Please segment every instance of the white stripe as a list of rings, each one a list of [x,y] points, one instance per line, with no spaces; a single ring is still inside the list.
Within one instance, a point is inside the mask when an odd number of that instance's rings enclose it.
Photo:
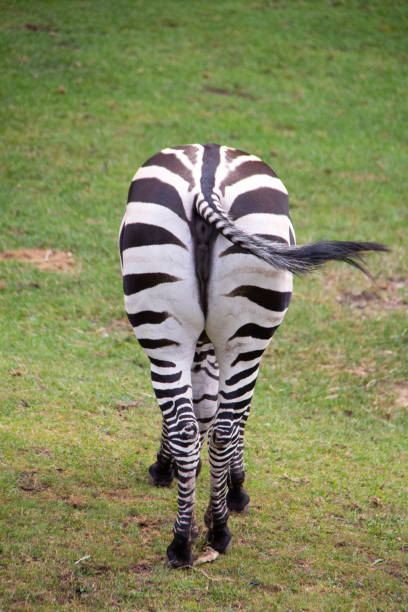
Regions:
[[[127,205],[125,216],[125,222],[127,225],[133,223],[142,223],[160,226],[171,232],[184,243],[187,247],[192,244],[191,234],[188,223],[184,221],[175,213],[170,209],[165,206],[152,203],[132,202]]]
[[[269,188],[277,190],[287,195],[288,193],[285,186],[279,178],[261,174],[256,175],[245,178],[225,188],[225,200],[228,204],[228,209],[234,200],[240,195],[246,192],[261,188]]]
[[[293,226],[289,218],[285,215],[278,215],[270,213],[250,213],[239,218],[235,223],[236,226],[243,231],[250,234],[270,234],[278,236],[288,241],[288,244],[290,239],[289,232],[290,228],[294,234]]]
[[[179,192],[180,198],[183,199],[188,192],[189,182],[176,173],[169,170],[161,166],[151,165],[139,168],[132,180],[132,182],[138,179],[157,179],[168,184]]]
[[[147,246],[127,248],[123,253],[123,268],[124,274],[157,273],[163,272],[172,274],[178,277],[185,277],[194,273],[193,266],[193,257],[185,250],[176,245],[151,245]],[[166,261],[166,267],[163,266],[163,261]]]

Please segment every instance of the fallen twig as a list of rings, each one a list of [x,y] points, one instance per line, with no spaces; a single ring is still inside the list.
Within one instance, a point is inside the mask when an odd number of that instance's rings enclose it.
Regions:
[[[205,550],[203,554],[194,561],[194,566],[200,565],[205,563],[214,561],[219,555],[219,552],[212,548],[213,547],[208,546]]]

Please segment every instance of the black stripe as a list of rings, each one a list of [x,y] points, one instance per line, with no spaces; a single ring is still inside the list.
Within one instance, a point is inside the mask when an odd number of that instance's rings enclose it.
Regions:
[[[157,399],[160,399],[166,397],[174,397],[181,394],[185,393],[190,386],[191,385],[186,385],[184,386],[179,388],[171,389],[159,390],[161,389],[154,389]]]
[[[184,410],[180,410],[179,414],[182,415],[182,414],[190,411],[190,402],[187,398],[183,397],[185,398],[180,398],[175,401],[174,404],[175,408],[178,409],[184,404]],[[190,385],[187,386],[190,387]]]
[[[206,399],[211,400],[217,400],[218,396],[216,395],[206,394],[204,394],[198,398],[194,399],[193,400],[194,403],[199,403],[204,400]]]
[[[245,215],[255,213],[266,213],[281,214],[289,216],[289,202],[287,194],[275,189],[268,187],[263,187],[248,191],[238,196],[234,201],[229,211],[229,215],[235,220]]]
[[[220,391],[220,394],[226,399],[235,399],[245,394],[253,389],[256,383],[256,378],[254,378],[251,382],[244,386],[233,391],[229,392]]]
[[[218,257],[222,257],[231,254],[251,254],[251,252],[245,249],[238,245],[232,245],[222,252]],[[254,234],[269,241],[279,243],[288,244],[287,240],[279,236],[274,235],[262,234]]]
[[[276,173],[266,164],[259,160],[249,160],[242,163],[226,176],[220,185],[220,189],[224,195],[225,193],[225,188],[239,181],[254,175],[268,175],[273,177],[277,177]],[[260,177],[258,182],[262,182],[262,177]]]
[[[218,375],[211,372],[205,367],[201,367],[200,370],[205,372],[208,376],[217,381],[219,380],[219,376]]]
[[[188,169],[174,153],[169,153],[159,152],[144,163],[143,166],[148,166],[155,165],[163,167],[180,176],[189,183],[191,189],[194,182],[194,178],[191,171]]]
[[[277,326],[271,327],[270,328],[261,326],[253,323],[249,323],[240,327],[229,339],[230,340],[239,337],[249,337],[261,339],[270,339],[277,328]]]
[[[235,149],[227,149],[225,153],[225,157],[227,162],[231,163],[232,161],[238,157],[243,156],[249,156],[250,154],[241,150]]]
[[[162,283],[167,283],[179,281],[182,279],[165,273],[160,273],[151,273],[131,274],[123,276],[123,287],[125,295],[131,295],[140,291],[157,286]]]
[[[211,254],[213,244],[217,235],[216,229],[201,218],[194,206],[192,222],[191,226],[195,249],[195,267],[198,284],[200,305],[204,315],[206,318],[208,305],[207,294],[207,284],[210,273],[211,265]],[[219,145],[213,144],[204,144],[201,172],[200,183],[202,193],[207,201],[211,202],[213,198],[213,192],[215,181],[215,173],[220,161],[220,149]]]
[[[197,147],[193,145],[182,145],[180,146],[174,146],[170,148],[180,150],[184,151],[183,152],[194,166],[197,160],[198,151],[198,147]]]
[[[209,371],[208,368],[204,367],[199,364],[192,367],[191,371],[194,372],[198,372],[196,373],[203,371],[210,377],[217,381],[219,380],[219,378],[218,374],[215,374]]]
[[[160,339],[138,338],[140,344],[143,348],[148,349],[153,349],[160,348],[168,346],[179,346],[179,343],[173,340],[166,339],[164,338]]]
[[[144,179],[137,179],[132,182],[129,189],[128,198],[128,202],[145,202],[158,204],[166,207],[170,209],[182,219],[187,222],[185,210],[181,199],[177,190],[172,186],[156,178],[146,178]]]
[[[290,245],[295,245],[295,237],[290,227],[289,229]]]
[[[200,182],[201,190],[206,200],[211,201],[215,180],[215,173],[220,161],[220,147],[216,144],[209,143],[202,145],[204,149]]]
[[[208,344],[211,344],[211,342],[207,334],[206,330],[203,330],[200,335],[197,341],[197,347],[200,343],[200,345]]]
[[[264,351],[263,349],[259,350],[256,350],[247,352],[239,353],[235,360],[231,363],[231,367],[237,364],[238,362],[243,361],[248,361],[261,357]]]
[[[123,224],[120,231],[119,242],[119,247],[121,263],[123,264],[122,251],[123,253],[123,241],[125,226],[125,224]]]
[[[171,400],[160,406],[160,408],[162,411],[166,410],[166,420],[169,425],[175,420],[177,419],[177,415],[181,415],[187,411],[191,411],[191,407],[189,401],[185,396],[174,401]]]
[[[289,305],[291,296],[291,292],[282,292],[251,285],[241,285],[228,294],[225,294],[225,297],[244,297],[262,307],[266,309],[278,312],[284,311]]]
[[[143,311],[136,313],[127,313],[128,318],[132,326],[135,327],[145,324],[159,324],[166,320],[170,315],[166,312]]]
[[[232,410],[233,411],[237,411],[245,407],[250,403],[251,399],[249,398],[236,402],[221,402],[219,407],[224,410],[224,409],[228,408]]]
[[[181,378],[182,372],[180,371],[174,374],[168,375],[163,375],[153,371],[151,373],[151,377],[152,381],[163,383],[171,383],[176,382]]]
[[[213,349],[211,349],[204,351],[196,352],[194,356],[194,361],[195,363],[199,363],[206,360],[208,356],[215,356],[215,353]]]
[[[249,376],[258,369],[260,363],[256,363],[255,365],[248,369],[240,372],[234,375],[227,380],[225,381],[228,386],[231,386],[235,384],[241,380],[248,377]]]
[[[165,244],[173,244],[181,247],[187,250],[187,246],[171,232],[160,226],[142,223],[132,223],[125,226],[125,230],[122,235],[121,246],[122,251],[129,248]]]
[[[152,364],[158,366],[156,367],[170,368],[174,367],[177,365],[173,362],[164,360],[157,359],[152,357],[149,357],[150,361]]]

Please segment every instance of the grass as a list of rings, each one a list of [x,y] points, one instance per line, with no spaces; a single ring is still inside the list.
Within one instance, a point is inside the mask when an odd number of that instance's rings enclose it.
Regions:
[[[241,1],[106,2],[4,1],[0,28],[3,75],[0,251],[49,248],[74,254],[71,271],[43,270],[12,258],[0,262],[0,324],[2,340],[0,406],[0,610],[407,610],[407,299],[407,113],[406,104],[408,11],[405,2],[325,0],[307,2]],[[166,145],[212,141],[252,151],[272,165],[289,189],[298,243],[324,238],[378,240],[392,247],[391,255],[371,257],[370,266],[376,285],[349,267],[331,266],[307,279],[297,280],[292,305],[264,360],[248,424],[246,466],[252,510],[248,517],[231,517],[234,550],[212,564],[181,573],[168,570],[163,560],[176,510],[176,489],[156,490],[147,485],[146,470],[156,451],[161,422],[149,383],[147,363],[124,319],[116,240],[130,178],[143,161]],[[203,514],[208,498],[208,466],[206,461],[196,490],[201,532],[197,550],[203,545]]]

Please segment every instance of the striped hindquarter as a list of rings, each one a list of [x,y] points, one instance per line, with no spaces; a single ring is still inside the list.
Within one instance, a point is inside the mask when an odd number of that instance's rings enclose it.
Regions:
[[[292,274],[310,271],[330,260],[344,261],[366,272],[360,254],[366,251],[387,251],[383,245],[371,242],[327,241],[297,246],[290,218],[287,191],[275,173],[257,157],[235,149],[208,144],[169,148],[150,158],[137,172],[130,186],[127,206],[119,237],[126,312],[137,337],[150,360],[152,382],[163,419],[161,442],[156,461],[149,469],[150,478],[157,485],[168,485],[176,475],[178,479],[178,512],[174,527],[174,538],[167,550],[169,562],[176,567],[192,564],[191,541],[197,531],[193,513],[196,475],[200,468],[200,450],[208,432],[210,470],[210,503],[205,516],[209,541],[216,550],[224,553],[230,545],[231,535],[226,524],[229,510],[244,511],[250,500],[243,486],[243,437],[262,354],[285,315],[292,294]]]
[[[262,354],[283,318],[289,303],[292,287],[292,276],[289,271],[271,269],[269,265],[222,235],[197,213],[197,201],[215,201],[234,222],[236,227],[249,234],[255,234],[275,243],[294,244],[294,234],[289,216],[287,191],[270,168],[254,156],[232,149],[215,145],[191,145],[184,147],[164,150],[149,160],[136,174],[130,186],[128,203],[120,234],[120,244],[126,312],[137,337],[150,360],[152,382],[163,417],[162,437],[156,463],[150,469],[155,484],[168,484],[176,473],[178,478],[178,513],[174,528],[174,538],[167,555],[174,566],[190,563],[189,544],[195,528],[193,512],[195,481],[201,447],[209,428],[210,490],[210,505],[207,514],[211,543],[222,550],[230,538],[226,525],[228,516],[226,497],[227,487],[239,496],[244,478],[242,454],[244,429]]]

